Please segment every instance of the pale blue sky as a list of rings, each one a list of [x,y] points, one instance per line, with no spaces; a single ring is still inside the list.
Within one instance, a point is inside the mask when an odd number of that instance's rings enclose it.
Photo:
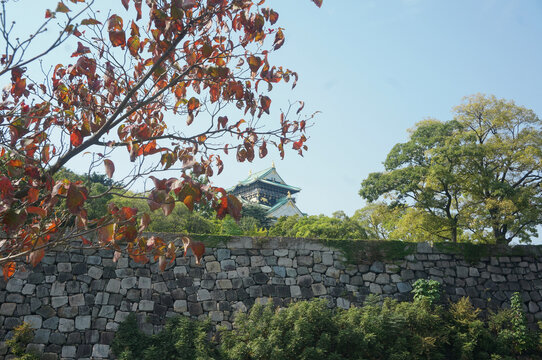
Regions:
[[[272,58],[275,62],[297,71],[301,77],[294,92],[287,87],[277,87],[273,93],[272,116],[277,120],[280,108],[290,100],[304,100],[306,112],[321,111],[309,132],[308,151],[303,158],[291,150],[281,162],[277,153],[271,152],[267,158],[249,163],[236,163],[233,157],[226,159],[224,172],[213,180],[217,186],[229,187],[248,175],[249,170],[256,171],[269,167],[274,159],[278,171],[288,183],[303,188],[297,196],[298,208],[309,214],[330,214],[337,210],[343,210],[350,215],[365,204],[358,194],[360,183],[370,172],[382,170],[382,162],[393,145],[407,139],[407,129],[428,116],[448,121],[452,116],[452,108],[460,103],[463,96],[481,92],[512,100],[531,109],[542,116],[542,45],[542,2],[535,0],[448,0],[325,0],[320,10],[308,0],[268,0],[266,4],[279,12],[279,25],[285,27],[286,43]],[[36,10],[36,21],[43,19],[43,10],[32,7],[39,0],[11,0],[8,4],[15,12],[17,20],[31,25],[34,21],[30,9]],[[97,0],[96,4],[105,9],[114,3],[120,15],[120,1]],[[39,6],[54,8],[57,1],[40,1]],[[69,165],[79,171],[77,162]],[[74,49],[66,48],[65,52],[71,53]],[[117,172],[123,167],[117,163]]]
[[[286,181],[303,189],[297,196],[299,208],[310,214],[330,214],[338,209],[350,214],[365,204],[358,194],[361,180],[371,172],[382,170],[382,163],[392,146],[407,139],[407,129],[428,116],[448,121],[452,116],[452,108],[460,103],[463,96],[481,92],[513,100],[542,116],[542,44],[542,1],[471,0],[467,1],[405,0],[401,1],[327,0],[320,10],[305,1],[291,1],[276,1],[276,8],[287,31],[287,42],[276,57],[301,74],[299,84],[293,93],[284,92],[281,96],[295,100],[301,98],[307,102],[305,109],[322,111],[310,132],[309,150],[303,159],[292,152],[282,161],[276,161],[278,171]],[[271,160],[266,159],[251,164],[229,164],[222,175],[214,180],[230,185],[251,169],[257,170],[269,166]]]

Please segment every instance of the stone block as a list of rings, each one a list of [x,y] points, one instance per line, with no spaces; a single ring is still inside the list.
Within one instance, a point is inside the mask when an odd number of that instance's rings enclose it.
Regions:
[[[150,300],[140,300],[139,305],[139,310],[142,311],[153,311],[154,309],[154,301]]]
[[[65,305],[68,304],[68,296],[57,296],[51,298],[51,305],[53,308],[57,308]]]
[[[223,279],[221,280],[217,280],[216,282],[218,290],[219,289],[225,290],[228,289],[232,289],[232,284],[231,280],[227,279]]]
[[[2,303],[0,306],[0,315],[7,316],[11,316],[13,315],[17,305],[16,303]]]
[[[113,319],[115,316],[115,306],[113,305],[103,305],[100,309],[99,314],[98,312],[98,317]],[[140,304],[140,310],[142,310],[141,307],[141,301]]]
[[[321,283],[315,283],[317,284],[312,284],[311,286],[314,296],[320,296],[325,295],[327,294],[327,290],[325,286]]]
[[[68,297],[70,306],[76,307],[85,305],[85,299],[83,294],[75,294],[77,295],[72,295]]]
[[[56,282],[56,281],[51,284],[51,288],[49,294],[51,296],[61,296],[65,294],[65,283]]]
[[[25,316],[24,317],[24,322],[28,323],[33,329],[38,329],[42,327],[42,317],[39,315],[27,315]]]
[[[94,344],[93,346],[92,353],[92,357],[95,358],[105,358],[105,359],[109,358],[110,349],[110,345],[100,344]]]
[[[210,273],[217,273],[221,272],[221,267],[219,262],[217,261],[213,261],[209,262],[206,262],[205,265],[206,271]]]
[[[129,276],[131,277],[127,277],[121,280],[121,288],[124,289],[131,289],[135,287],[138,281],[137,277],[133,276]]]
[[[293,286],[290,286],[290,291],[291,297],[296,298],[300,298],[302,295],[300,286],[295,285],[291,285]]]
[[[75,330],[74,321],[73,319],[60,318],[59,320],[58,329],[61,332],[71,332]]]
[[[110,279],[107,284],[105,290],[110,293],[119,293],[121,284],[121,281],[117,279]]]
[[[61,356],[64,358],[75,358],[77,351],[77,350],[76,346],[70,345],[66,345],[62,347],[62,349]]]
[[[174,303],[173,307],[175,312],[179,313],[183,313],[187,311],[188,310],[187,301],[185,300],[176,300]]]
[[[85,315],[81,316],[77,316],[75,319],[75,328],[78,330],[85,330],[90,329],[91,325],[91,316],[89,315]]]
[[[138,280],[138,288],[141,289],[150,289],[151,287],[152,281],[151,283],[151,278],[147,277],[140,277]]]

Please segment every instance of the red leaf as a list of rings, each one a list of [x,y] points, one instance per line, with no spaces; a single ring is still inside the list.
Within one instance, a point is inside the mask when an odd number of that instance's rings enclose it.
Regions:
[[[53,17],[53,13],[48,9],[47,9],[45,14],[45,18],[49,18]]]
[[[142,0],[134,0],[134,4],[137,12],[137,15],[136,20],[137,20],[141,19],[142,15],[141,10]]]
[[[263,158],[267,155],[268,151],[266,147],[266,142],[264,141],[260,147],[259,150],[259,157],[262,158]]]
[[[122,0],[122,2],[121,0],[122,4],[125,8],[127,11],[129,8],[129,0]]]
[[[69,211],[73,214],[78,214],[82,209],[82,207],[87,198],[86,189],[80,187],[70,182],[66,196],[66,205]]]
[[[279,14],[274,11],[275,10],[270,10],[269,21],[270,19],[271,25],[274,25],[277,21],[279,17]]]
[[[16,265],[15,262],[11,261],[2,265],[3,276],[5,281],[9,281],[7,280],[14,275],[16,269]]]
[[[83,245],[92,245],[92,242],[91,242],[87,239],[85,237],[81,236],[81,238]]]
[[[297,110],[296,114],[298,114],[303,110],[305,103],[303,101],[299,101],[301,105],[299,109]]]
[[[228,117],[226,116],[220,116],[218,119],[218,129],[220,129],[220,127],[225,128],[226,128],[227,123],[228,121]]]
[[[43,248],[38,250],[33,251],[28,255],[27,260],[33,267],[37,266],[39,263],[43,258],[45,254],[45,252]],[[41,245],[41,241],[39,241],[37,246],[39,246]]]
[[[37,188],[30,188],[28,192],[27,199],[28,203],[33,203],[38,200],[39,194],[39,189]]]
[[[13,197],[13,193],[14,189],[10,180],[7,176],[1,176],[0,179],[0,194],[2,199],[10,199]]]
[[[89,48],[84,46],[81,42],[78,42],[78,46],[77,50],[73,53],[72,53],[71,57],[75,57],[80,56],[84,54],[90,53],[90,49]]]
[[[228,208],[228,212],[236,221],[240,220],[241,216],[242,208],[242,204],[236,196],[230,194],[226,197],[228,198],[227,204]]]
[[[109,37],[112,44],[115,47],[122,46],[120,47],[124,48],[126,43],[125,36],[125,32],[122,30],[118,31],[109,31]]]
[[[105,158],[104,163],[106,174],[110,179],[111,179],[114,173],[115,169],[114,163],[110,160]]]
[[[72,146],[76,147],[81,145],[83,141],[83,137],[78,129],[74,129],[70,135],[70,141],[72,145]]]
[[[271,102],[271,100],[269,97],[265,96],[261,96],[260,101],[260,103],[262,110],[268,114],[269,114],[269,110]]]
[[[46,217],[47,213],[45,209],[44,209],[40,207],[30,206],[26,208],[27,213],[34,214],[38,215],[43,218]]]
[[[312,0],[312,2],[313,2],[320,8],[322,6],[323,0]]]

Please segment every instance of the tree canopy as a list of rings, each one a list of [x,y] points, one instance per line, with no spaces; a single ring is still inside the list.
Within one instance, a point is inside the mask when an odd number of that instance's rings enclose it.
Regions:
[[[115,259],[124,251],[137,261],[160,260],[161,267],[175,258],[176,246],[155,237],[148,239],[140,235],[150,222],[149,212],[142,213],[138,209],[110,204],[106,215],[92,220],[86,207],[90,200],[109,194],[123,195],[126,188],[139,178],[151,176],[154,187],[146,194],[150,211],[161,209],[166,216],[174,210],[176,202],[183,202],[188,209],[201,202],[208,202],[220,219],[230,213],[235,219],[240,217],[241,205],[235,197],[227,194],[224,189],[195,181],[201,175],[211,176],[222,171],[224,165],[220,153],[234,152],[238,161],[252,161],[256,155],[266,157],[269,147],[276,147],[283,158],[288,146],[300,154],[307,149],[305,131],[309,117],[300,112],[304,105],[278,113],[276,123],[267,119],[271,113],[271,92],[278,82],[289,82],[295,87],[298,77],[297,73],[271,62],[270,54],[284,45],[285,35],[277,12],[264,6],[264,1],[244,0],[120,0],[127,12],[100,11],[98,2],[89,0],[71,0],[45,12],[44,21],[33,29],[26,23],[23,28],[11,26],[10,6],[25,6],[21,3],[2,2],[0,32],[5,42],[0,59],[0,77],[3,89],[0,110],[0,221],[2,228],[0,243],[0,263],[6,277],[14,274],[15,260],[25,257],[33,266],[39,262],[48,248],[80,238],[84,245],[110,248],[116,251]],[[101,195],[92,193],[87,184],[77,179],[59,179],[54,176],[86,153],[91,155],[89,170],[99,169],[111,179],[115,171],[115,156],[120,151],[134,169],[122,179],[122,185],[110,184]],[[160,178],[160,171],[176,170],[175,178]],[[224,115],[224,108],[239,109],[235,119]],[[72,48],[71,57],[62,55],[62,48]],[[319,7],[323,0],[311,0]]]
[[[504,245],[515,239],[526,241],[537,235],[536,226],[542,223],[541,203],[542,199],[542,123],[533,111],[517,105],[514,102],[478,94],[466,98],[462,104],[455,108],[455,118],[449,121],[427,120],[418,123],[411,133],[409,141],[395,145],[384,162],[385,171],[370,174],[361,184],[360,195],[371,202],[387,197],[391,206],[401,205],[422,211],[426,221],[418,225],[431,234],[435,240],[496,242]]]

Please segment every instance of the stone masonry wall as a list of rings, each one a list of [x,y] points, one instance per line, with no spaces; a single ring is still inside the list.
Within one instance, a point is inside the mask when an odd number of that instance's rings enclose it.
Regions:
[[[224,245],[207,249],[202,265],[196,265],[193,256],[178,259],[162,273],[155,264],[140,265],[124,257],[114,264],[111,251],[93,250],[49,253],[36,268],[18,272],[7,283],[0,279],[0,340],[8,339],[16,326],[25,320],[35,328],[35,337],[29,347],[42,353],[44,359],[95,359],[111,357],[110,344],[120,323],[133,311],[137,314],[141,329],[148,334],[160,331],[167,317],[181,314],[195,318],[210,318],[213,323],[231,328],[236,311],[246,312],[255,302],[270,302],[282,306],[294,301],[317,297],[326,298],[331,306],[347,308],[361,304],[367,295],[374,294],[406,300],[411,297],[412,282],[420,278],[431,278],[443,283],[445,298],[454,301],[463,296],[469,296],[474,305],[481,308],[506,306],[512,293],[518,290],[522,294],[529,321],[542,320],[542,256],[537,252],[521,256],[485,257],[475,264],[465,261],[461,255],[440,252],[426,243],[416,244],[416,252],[398,261],[385,262],[377,261],[355,265],[346,263],[341,252],[314,241],[294,239],[270,239],[234,238]],[[0,358],[10,359],[3,340],[0,344]]]

